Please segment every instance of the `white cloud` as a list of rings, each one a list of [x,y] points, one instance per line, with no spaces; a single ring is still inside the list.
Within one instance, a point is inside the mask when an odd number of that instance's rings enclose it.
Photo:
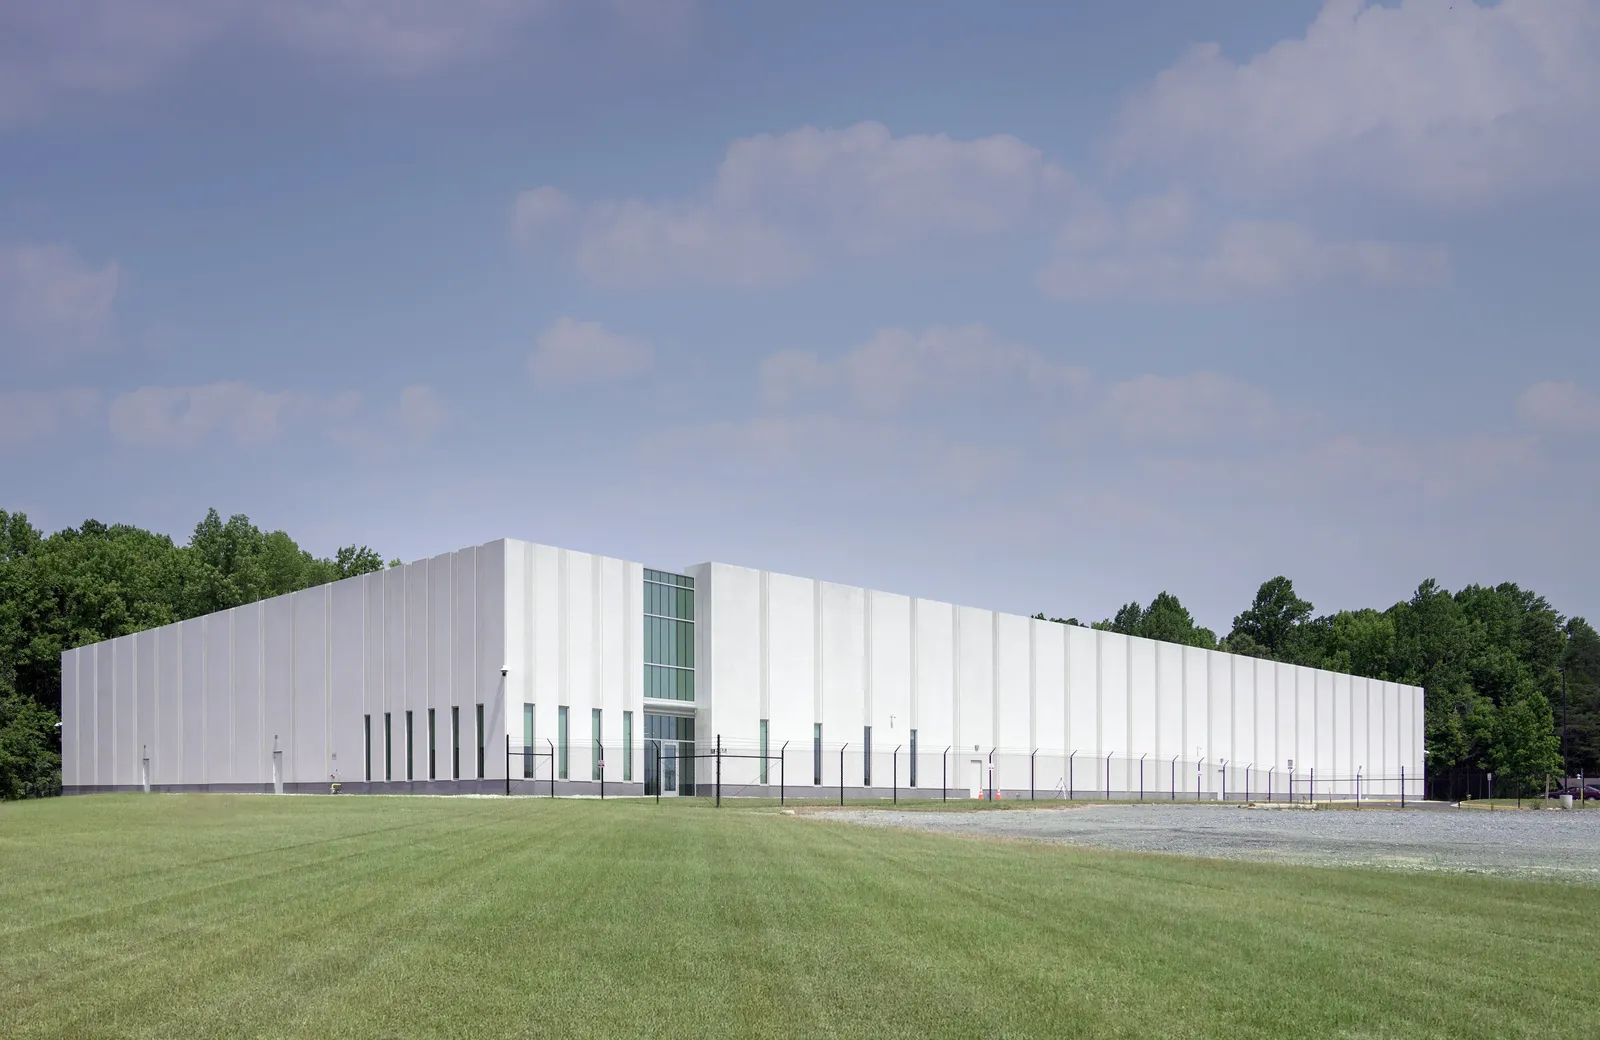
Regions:
[[[1141,442],[1166,441],[1181,442],[1223,435],[1262,435],[1279,421],[1278,410],[1269,395],[1261,389],[1209,371],[1170,377],[1148,374],[1108,386],[1099,406],[1100,418],[1126,440]]]
[[[39,354],[70,352],[98,343],[106,332],[120,281],[120,269],[115,262],[96,269],[83,262],[70,247],[60,244],[24,244],[0,247],[0,304],[29,347]]]
[[[539,246],[551,232],[565,222],[573,213],[573,206],[567,195],[559,189],[547,186],[520,192],[513,203],[511,220],[513,236],[518,243],[526,247]]]
[[[86,388],[68,388],[59,390],[0,393],[0,451],[68,432],[73,425],[85,423],[94,417],[99,408],[100,396],[96,391]]]
[[[960,141],[941,134],[895,136],[881,123],[863,122],[842,130],[806,127],[780,135],[766,134],[735,141],[727,151],[705,196],[656,204],[638,200],[603,201],[588,208],[579,225],[574,259],[580,272],[597,283],[628,287],[669,284],[762,285],[793,281],[829,259],[881,255],[935,238],[973,239],[1025,230],[1060,207],[1074,187],[1071,176],[1033,147],[1008,134]],[[556,212],[554,188],[520,195],[513,217],[514,232],[524,239]]]
[[[649,343],[606,330],[600,323],[560,317],[539,335],[536,348],[527,360],[528,371],[538,385],[553,387],[615,380],[638,374],[649,367],[653,358],[653,349]]]
[[[227,381],[196,386],[148,386],[116,396],[110,403],[110,426],[114,440],[131,445],[188,449],[216,442],[255,446],[275,439],[289,423],[303,418],[315,410],[318,401],[310,395],[267,391],[242,382]]]
[[[1600,432],[1600,395],[1570,381],[1546,381],[1529,386],[1518,396],[1517,407],[1519,415],[1530,424],[1559,432],[1579,434]]]
[[[1449,254],[1443,247],[1379,241],[1329,241],[1293,222],[1234,219],[1212,226],[1201,220],[1188,193],[1178,188],[1165,194],[1134,199],[1121,214],[1097,199],[1081,199],[1057,237],[1057,256],[1037,273],[1037,284],[1044,293],[1062,299],[1136,298],[1193,301],[1296,291],[1332,283],[1382,288],[1416,288],[1442,285],[1450,276]]]
[[[410,434],[414,440],[429,441],[443,429],[450,417],[450,410],[438,393],[430,385],[416,384],[401,389],[396,413],[400,426]]]
[[[694,0],[614,0],[601,4],[572,0],[289,0],[261,4],[245,0],[58,0],[48,3],[0,4],[0,127],[38,120],[66,105],[134,92],[150,87],[208,48],[261,45],[319,59],[333,66],[379,77],[417,76],[455,67],[490,54],[511,52],[519,35],[530,29],[559,27],[565,19],[588,19],[655,43],[679,36],[695,10]]]
[[[824,360],[812,351],[783,351],[764,360],[760,374],[762,398],[769,405],[784,406],[830,391],[842,391],[853,406],[879,412],[896,412],[913,400],[976,393],[998,389],[1023,389],[1055,400],[1087,383],[1088,375],[1082,369],[1053,360],[1034,348],[1006,342],[982,324],[953,327],[934,327],[918,332],[898,328],[882,330],[865,343],[835,360]]]
[[[1600,172],[1600,11],[1591,0],[1506,0],[1488,7],[1466,0],[1404,0],[1396,6],[1369,5],[1359,0],[1329,0],[1303,38],[1285,40],[1241,63],[1227,59],[1215,43],[1196,47],[1128,103],[1111,138],[1110,154],[1117,165],[1145,164],[1207,176],[1221,189],[1247,197],[1284,196],[1339,183],[1430,204],[1482,204],[1564,183],[1583,183]]]

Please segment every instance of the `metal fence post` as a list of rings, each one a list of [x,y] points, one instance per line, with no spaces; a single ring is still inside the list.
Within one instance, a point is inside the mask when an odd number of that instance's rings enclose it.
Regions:
[[[1141,754],[1139,765],[1140,787],[1139,800],[1143,802],[1145,794],[1145,783],[1144,764],[1147,753]]]
[[[547,738],[547,744],[550,748],[551,769],[550,778],[550,797],[555,798],[555,790],[556,758],[554,744]]]
[[[1309,769],[1309,791],[1310,795],[1309,800],[1314,805],[1315,795],[1315,786],[1314,782],[1315,776],[1314,766]]]
[[[947,746],[942,756],[942,778],[941,783],[942,797],[942,801],[947,802],[948,798],[948,754],[953,746]]]
[[[1035,760],[1039,749],[1035,748],[1030,756],[1030,801],[1036,800],[1036,787],[1035,776],[1036,771]]]
[[[1172,760],[1171,769],[1170,792],[1169,801],[1175,801],[1176,787],[1176,765],[1179,756],[1175,755]]]
[[[1400,776],[1401,782],[1400,786],[1401,800],[1401,805],[1403,809],[1406,805],[1405,771],[1403,765],[1400,769]]]
[[[1359,811],[1360,805],[1360,767],[1357,767],[1355,778],[1355,799],[1356,807]]]
[[[786,791],[786,750],[788,741],[786,741],[780,750],[780,806],[785,805]]]
[[[1226,772],[1228,761],[1227,759],[1221,759],[1219,769],[1219,801],[1226,802]]]
[[[720,808],[721,789],[721,764],[722,750],[720,734],[716,734],[715,785],[715,803],[716,807]]]
[[[505,787],[506,796],[510,797],[510,742],[509,733],[506,736],[506,751],[505,772],[506,776]]]
[[[1110,763],[1114,752],[1106,754],[1106,768],[1105,772],[1106,788],[1106,800],[1110,801]]]
[[[1269,768],[1269,771],[1267,783],[1267,801],[1272,802],[1272,782],[1275,769],[1275,765]]]
[[[598,768],[598,772],[600,788],[600,797],[603,801],[605,797],[605,782],[604,778],[605,764],[605,753],[603,743],[597,742],[597,749],[599,753]]]
[[[895,749],[892,755],[892,803],[897,805],[898,799],[898,755],[899,751],[903,745],[898,745]]]
[[[1199,802],[1202,798],[1203,776],[1203,764],[1206,759],[1202,755],[1197,763],[1197,782],[1196,801]]]
[[[1076,751],[1074,750],[1069,755],[1067,776],[1068,788],[1068,800],[1073,800],[1074,792],[1073,782],[1074,784],[1073,768]]]
[[[845,780],[844,763],[845,751],[848,747],[848,742],[841,746],[840,753],[839,805],[843,806],[845,798]]]
[[[987,757],[988,763],[988,796],[990,801],[996,800],[996,794],[994,760],[994,756],[997,749],[992,747],[991,751]]]

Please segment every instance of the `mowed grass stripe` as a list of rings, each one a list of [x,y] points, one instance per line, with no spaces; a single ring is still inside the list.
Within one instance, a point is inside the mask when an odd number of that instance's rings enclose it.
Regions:
[[[1037,843],[949,838],[700,804],[463,799],[100,796],[0,807],[0,1034],[11,1036],[822,1036],[1592,1036],[1592,990],[1565,970],[1564,950],[1600,923],[1600,890],[1483,878],[1286,867],[1096,852]]]

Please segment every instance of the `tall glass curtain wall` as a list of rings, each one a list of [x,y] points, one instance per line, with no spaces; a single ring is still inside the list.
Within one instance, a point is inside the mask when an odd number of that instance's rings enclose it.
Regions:
[[[660,714],[646,712],[645,717],[644,771],[645,793],[651,795],[658,794],[658,787],[664,780],[669,791],[675,789],[680,794],[692,796],[695,792],[695,768],[694,719],[690,717]],[[662,762],[661,745],[676,741],[675,761],[670,755]],[[665,777],[665,766],[675,764],[676,778]]]
[[[647,569],[644,573],[644,697],[691,702],[694,698],[694,595],[692,578]]]

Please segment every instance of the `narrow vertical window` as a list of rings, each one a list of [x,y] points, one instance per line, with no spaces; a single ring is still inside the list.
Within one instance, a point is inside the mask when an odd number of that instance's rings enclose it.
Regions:
[[[436,722],[435,709],[430,708],[427,712],[428,768],[428,780],[436,780]]]
[[[404,715],[405,725],[405,744],[406,778],[409,782],[414,779],[413,726],[413,711],[407,710]]]
[[[460,780],[460,731],[459,706],[451,706],[452,741],[452,780]]]
[[[523,751],[523,778],[534,778],[534,762],[532,748],[534,741],[534,711],[535,705],[531,703],[524,703],[522,715],[523,729],[522,737]]]
[[[603,764],[602,729],[602,716],[601,709],[592,709],[592,774],[591,779],[597,781],[601,779]]]
[[[371,715],[367,713],[364,717],[365,769],[365,780],[370,783],[372,779],[372,750]]]
[[[633,758],[633,713],[626,710],[623,714],[623,782],[631,782],[633,774],[632,766]]]
[[[384,773],[385,781],[392,780],[392,754],[391,713],[385,712],[384,717],[384,760],[385,768]]]
[[[759,783],[765,786],[768,782],[768,764],[767,759],[769,744],[769,724],[767,719],[761,719],[759,723],[759,753],[761,757],[759,771]]]
[[[823,768],[822,729],[822,725],[818,722],[814,727],[814,777],[813,781],[814,785],[821,785]]]
[[[871,787],[872,783],[872,764],[871,741],[872,730],[871,726],[865,726],[863,736],[863,786]]]
[[[476,707],[476,777],[481,780],[485,778],[485,751],[486,733],[485,728],[484,705],[480,702]]]
[[[568,708],[561,705],[558,709],[558,746],[557,750],[558,762],[558,779],[568,779]]]
[[[910,729],[910,755],[909,782],[911,787],[917,787],[917,729]]]

